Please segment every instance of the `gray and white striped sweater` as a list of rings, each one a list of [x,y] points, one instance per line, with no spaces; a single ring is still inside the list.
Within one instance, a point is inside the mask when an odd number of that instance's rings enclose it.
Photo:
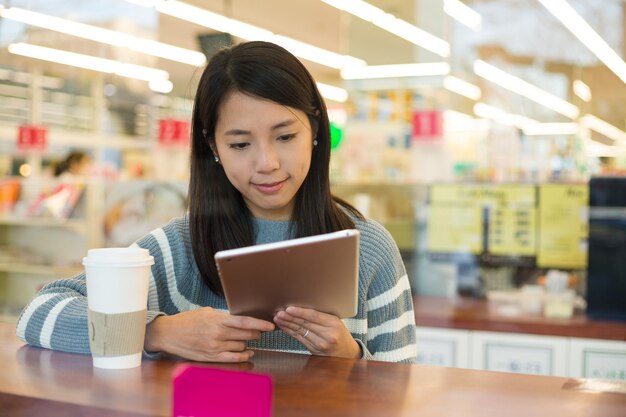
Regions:
[[[415,322],[409,281],[396,244],[387,231],[373,220],[355,221],[356,226],[360,232],[359,299],[358,313],[355,317],[343,320],[347,328],[364,349],[364,359],[414,363],[416,359]],[[192,252],[189,237],[189,225],[187,216],[173,220],[167,225],[152,232],[132,245],[148,249],[155,260],[151,271],[148,306],[148,323],[160,314],[171,315],[205,306],[227,311],[226,299],[213,293],[202,282]],[[59,350],[86,354],[90,353],[88,340],[86,282],[84,272],[72,278],[59,280],[46,285],[22,312],[17,325],[17,336],[32,345]],[[266,349],[289,352],[308,353],[304,346],[281,330],[263,333],[260,340],[248,343],[251,348]],[[257,244],[289,239],[289,221],[254,220]]]

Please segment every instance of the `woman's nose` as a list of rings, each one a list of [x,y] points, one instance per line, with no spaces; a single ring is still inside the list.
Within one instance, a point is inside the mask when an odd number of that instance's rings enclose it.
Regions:
[[[274,147],[269,145],[259,147],[259,152],[257,156],[257,172],[270,172],[279,168],[280,164],[279,160],[279,156]]]

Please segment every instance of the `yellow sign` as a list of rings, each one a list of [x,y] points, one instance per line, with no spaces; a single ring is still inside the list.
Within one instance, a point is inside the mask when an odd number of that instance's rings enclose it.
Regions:
[[[428,250],[435,252],[462,252],[481,253],[484,245],[483,226],[483,211],[488,215],[487,252],[497,255],[522,256],[534,256],[536,251],[535,231],[536,227],[536,207],[535,185],[512,185],[446,184],[432,186],[430,192],[430,205]]]
[[[495,255],[524,256],[534,256],[536,252],[536,244],[535,240],[536,232],[536,211],[534,207],[532,208],[521,208],[515,209],[505,208],[495,209],[490,212],[489,221],[488,252]]]
[[[466,204],[474,204],[482,206],[495,207],[526,207],[531,208],[535,207],[536,202],[535,193],[535,187],[531,185],[487,185],[465,184],[459,185],[453,184],[445,185],[436,185],[431,187],[430,196],[430,200],[432,204],[449,204],[453,205]]]
[[[589,190],[587,185],[549,184],[540,186],[539,195],[539,226],[537,266],[542,267],[585,268],[587,263],[588,211]]]
[[[445,252],[468,253],[478,254],[481,253],[483,244],[482,235],[482,211],[480,207],[472,206],[451,206],[431,205],[429,209],[428,222],[428,250],[434,252]]]

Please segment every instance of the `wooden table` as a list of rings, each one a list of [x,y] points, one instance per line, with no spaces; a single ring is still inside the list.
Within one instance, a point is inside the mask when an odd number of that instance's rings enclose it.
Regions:
[[[224,368],[256,371],[271,374],[274,381],[273,416],[335,416],[382,417],[405,416],[478,416],[623,417],[626,413],[626,394],[582,391],[578,389],[578,381],[562,378],[534,376],[448,368],[360,361],[271,352],[258,351],[252,362],[234,365],[210,365]],[[90,356],[70,354],[26,346],[16,338],[14,325],[0,323],[0,416],[168,416],[171,412],[171,374],[177,359],[144,360],[140,368],[116,371],[93,369]]]

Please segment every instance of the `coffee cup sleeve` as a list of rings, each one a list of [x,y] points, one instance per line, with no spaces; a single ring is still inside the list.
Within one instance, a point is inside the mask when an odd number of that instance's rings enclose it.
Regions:
[[[90,309],[88,310],[89,334],[89,339],[92,355],[96,357],[111,357],[124,356],[142,352],[145,338],[145,330],[147,313],[147,309],[131,312],[108,314],[94,311]]]

